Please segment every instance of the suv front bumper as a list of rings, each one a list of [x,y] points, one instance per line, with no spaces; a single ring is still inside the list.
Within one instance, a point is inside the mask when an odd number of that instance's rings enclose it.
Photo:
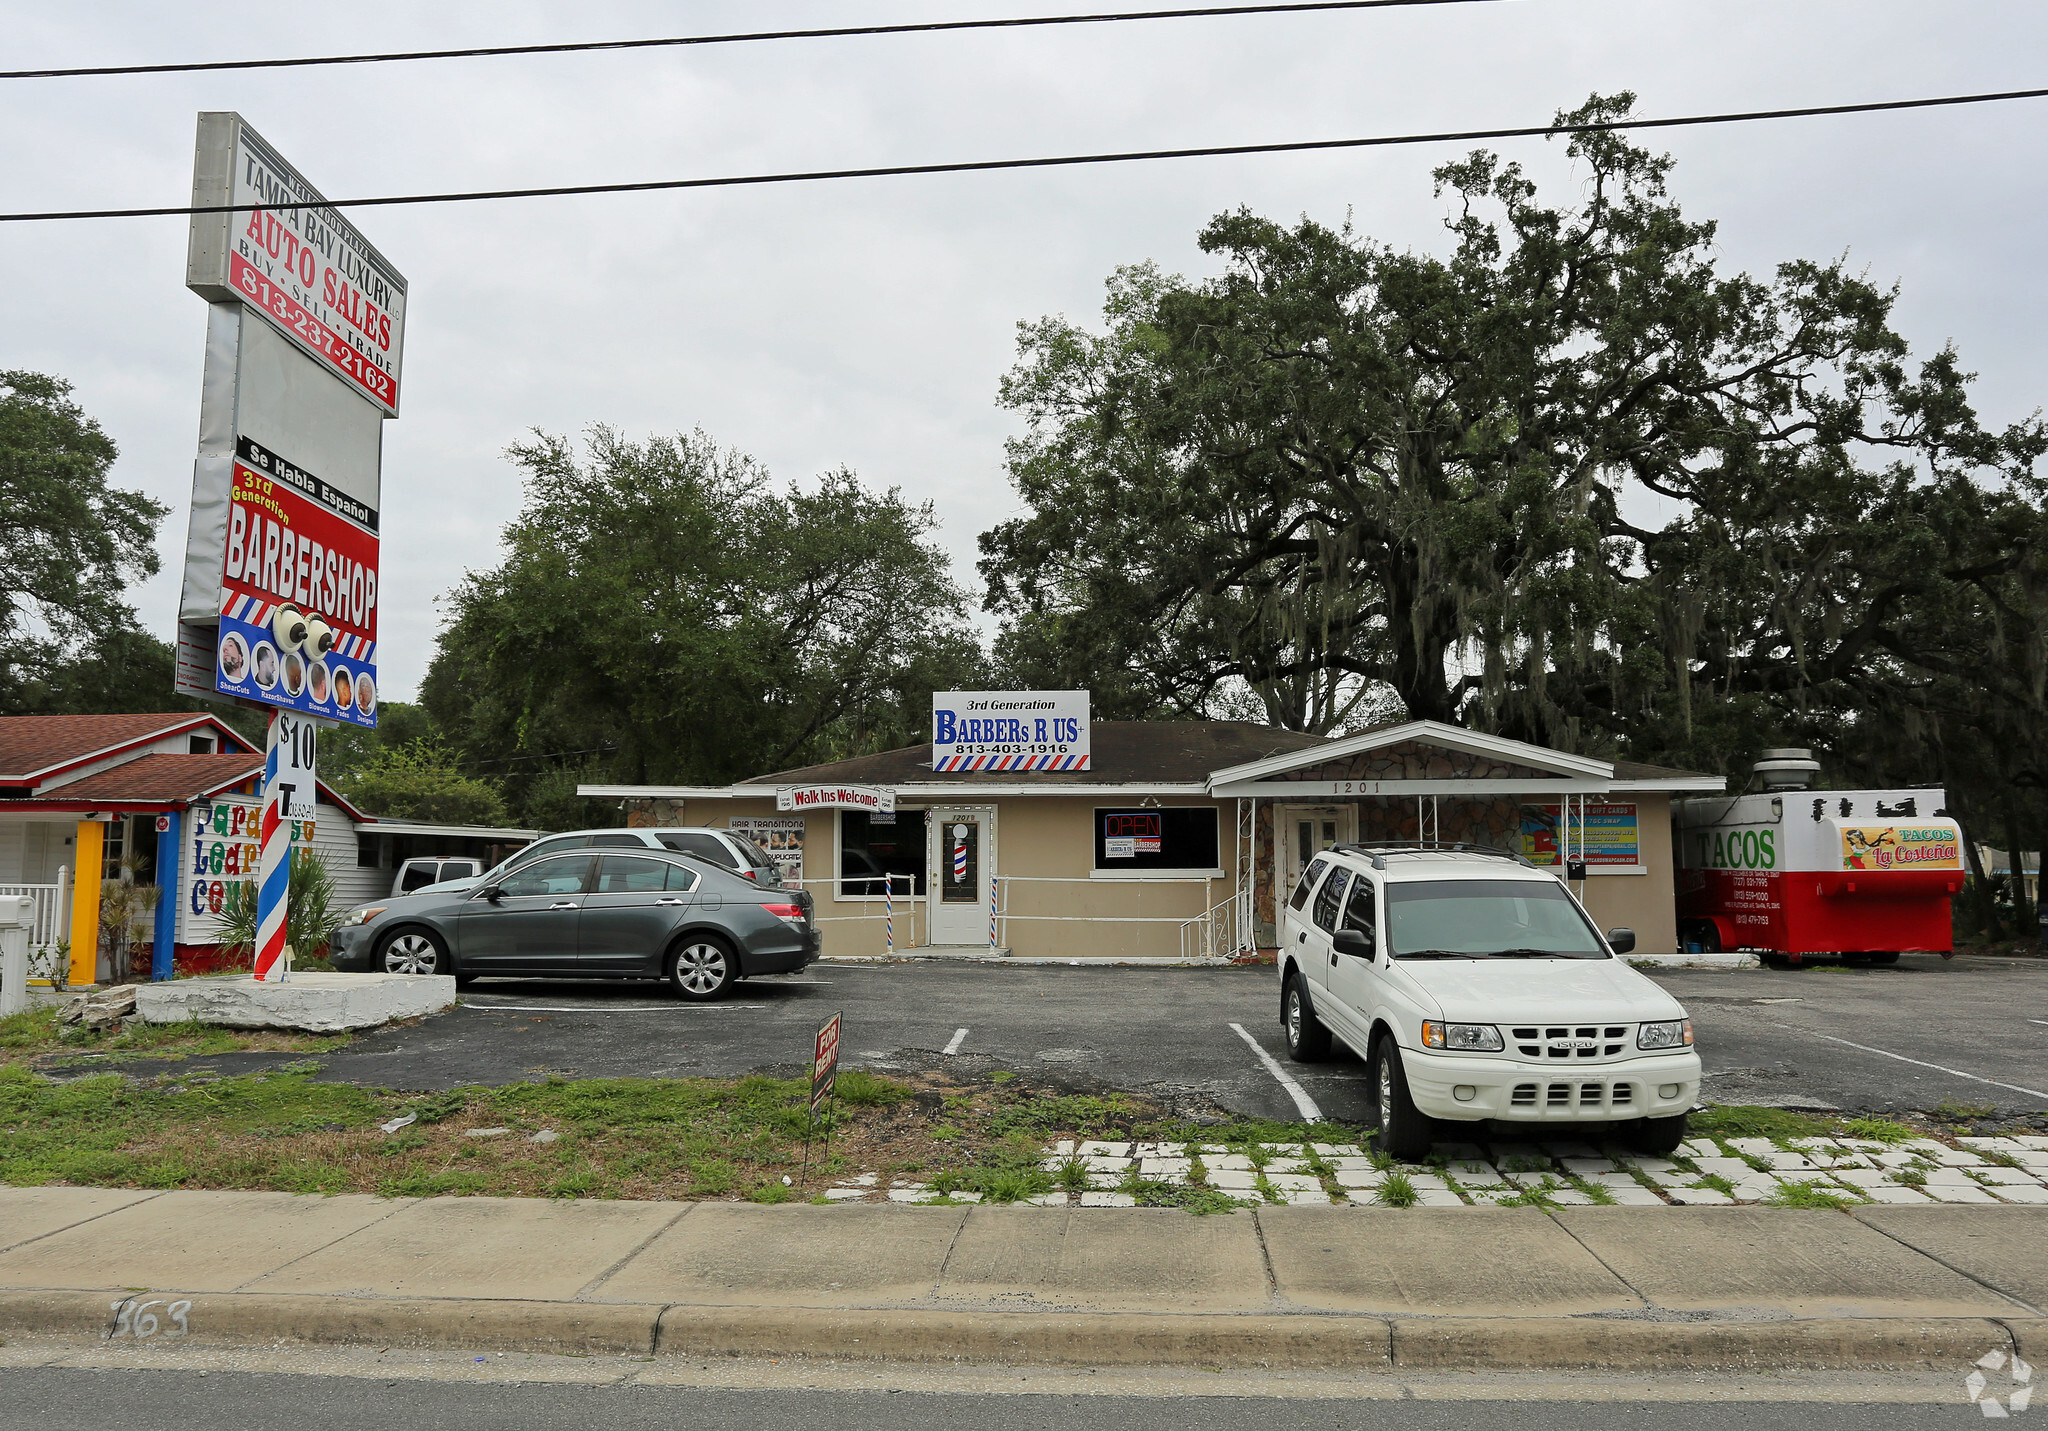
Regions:
[[[1401,1053],[1411,1096],[1419,1111],[1433,1118],[1456,1121],[1553,1122],[1616,1121],[1681,1114],[1692,1108],[1700,1089],[1701,1063],[1696,1052],[1662,1053],[1566,1068],[1496,1057],[1464,1055],[1446,1056],[1402,1048]]]

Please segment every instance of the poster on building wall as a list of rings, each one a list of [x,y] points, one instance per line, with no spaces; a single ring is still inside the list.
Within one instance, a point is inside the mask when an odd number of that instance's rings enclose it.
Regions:
[[[180,858],[180,943],[209,944],[219,941],[219,918],[232,899],[231,888],[238,885],[247,887],[243,897],[253,901],[260,867],[262,803],[258,798],[237,796],[192,804]],[[289,821],[289,836],[294,854],[311,847],[316,833],[316,821],[310,818]]]
[[[801,888],[804,875],[803,858],[805,819],[800,816],[779,816],[775,817],[731,817],[726,826],[734,834],[749,840],[765,851],[779,871],[782,884],[789,888]]]
[[[1572,826],[1568,833],[1571,857],[1584,860],[1589,867],[1638,866],[1641,862],[1638,810],[1633,802],[1588,802],[1582,806],[1571,804]],[[1560,862],[1560,847],[1566,837],[1558,804],[1524,804],[1521,816],[1521,848],[1523,855],[1536,865],[1555,866]]]

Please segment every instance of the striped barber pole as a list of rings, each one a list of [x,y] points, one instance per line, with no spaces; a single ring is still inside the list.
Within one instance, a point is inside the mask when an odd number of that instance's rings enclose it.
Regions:
[[[257,898],[258,922],[253,978],[262,982],[280,982],[285,974],[286,917],[290,851],[290,823],[281,807],[286,795],[278,779],[281,754],[279,739],[279,712],[270,713],[270,737],[267,743],[260,835],[260,854]]]
[[[989,946],[992,950],[999,947],[998,935],[997,894],[998,885],[992,875],[989,882],[990,895],[989,906]]]

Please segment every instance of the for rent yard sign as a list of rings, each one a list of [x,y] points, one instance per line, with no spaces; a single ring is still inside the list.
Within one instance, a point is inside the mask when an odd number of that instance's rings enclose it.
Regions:
[[[826,1098],[834,1091],[839,1054],[841,1015],[837,1013],[817,1031],[812,1072],[810,1105],[813,1118]]]

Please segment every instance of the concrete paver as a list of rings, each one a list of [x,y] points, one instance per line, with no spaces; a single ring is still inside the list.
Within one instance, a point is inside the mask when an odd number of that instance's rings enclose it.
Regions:
[[[1642,1301],[1541,1210],[1422,1206],[1400,1210],[1298,1207],[1260,1209],[1258,1217],[1281,1298],[1303,1307],[1354,1313],[1468,1315],[1567,1315],[1641,1307]],[[1612,1217],[1627,1210],[1587,1209],[1566,1215]]]
[[[2048,1312],[2048,1208],[1977,1206],[1921,1206],[1858,1208],[1854,1215],[1858,1221],[2020,1301],[2039,1312]]]
[[[408,1203],[362,1195],[326,1197],[264,1192],[167,1192],[0,1254],[0,1287],[97,1288],[136,1286],[192,1292],[231,1290],[405,1209]]]
[[[0,1187],[0,1251],[30,1241],[158,1195],[150,1191],[80,1187]]]
[[[2019,1312],[2019,1305],[1839,1212],[1819,1210],[1726,1208],[1560,1210],[1556,1222],[1655,1305],[1680,1310],[1774,1310],[1796,1316],[1984,1316]]]
[[[424,1200],[359,1233],[253,1282],[245,1289],[254,1292],[539,1299],[570,1299],[683,1213],[690,1204],[599,1200],[555,1200],[466,1197]]]
[[[943,1301],[1007,1307],[1048,1306],[1163,1312],[1249,1311],[1266,1308],[1270,1304],[1256,1222],[1248,1212],[1194,1218],[1172,1209],[1052,1209],[991,1207],[975,1209],[967,1218],[946,1262],[938,1293]]]
[[[835,1307],[901,1305],[929,1300],[968,1208],[909,1208],[848,1203],[837,1206],[757,1206],[742,1204],[703,1204],[650,1243],[589,1296],[595,1301],[674,1302],[714,1305]]]

